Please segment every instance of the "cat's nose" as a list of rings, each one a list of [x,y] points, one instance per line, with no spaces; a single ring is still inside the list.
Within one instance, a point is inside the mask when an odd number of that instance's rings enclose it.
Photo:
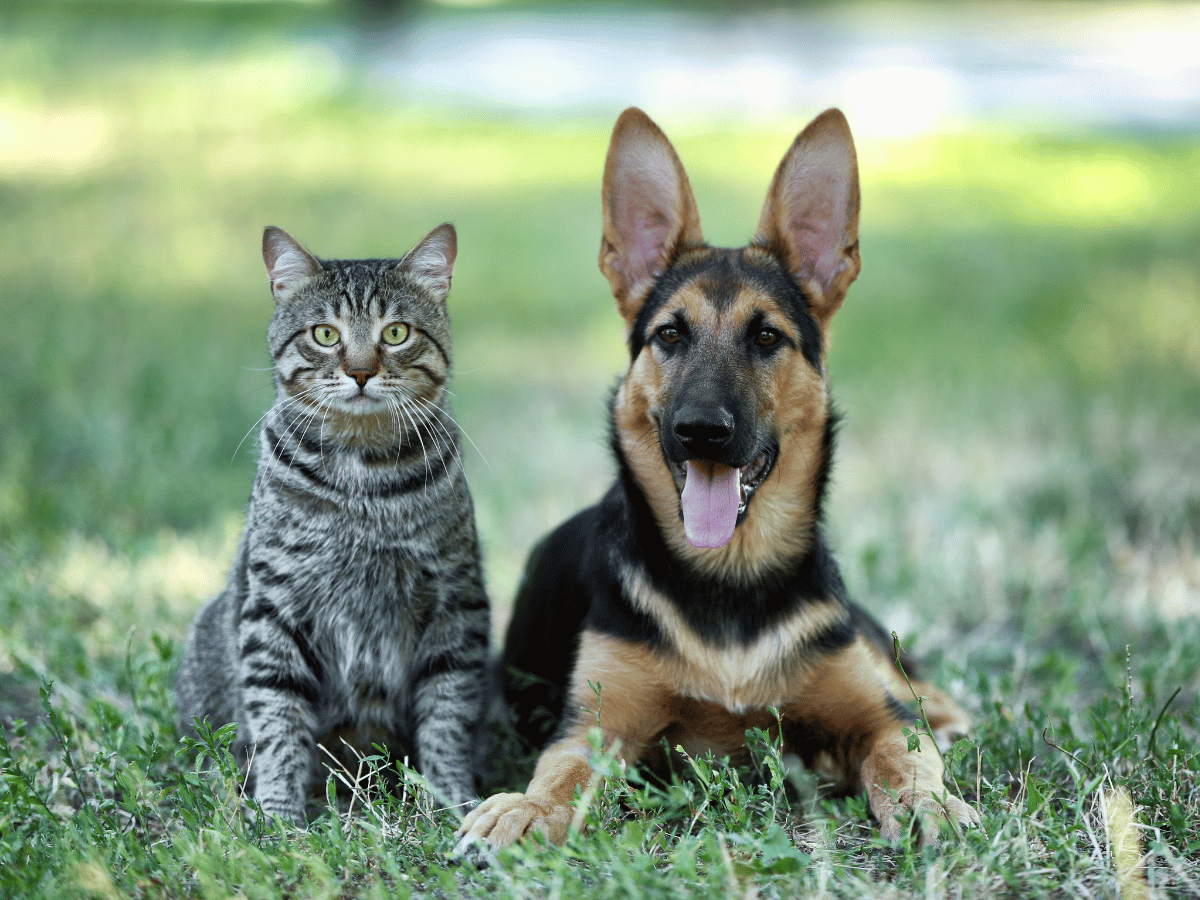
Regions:
[[[368,368],[357,368],[347,372],[350,377],[354,378],[360,388],[364,387],[369,379],[376,373]]]

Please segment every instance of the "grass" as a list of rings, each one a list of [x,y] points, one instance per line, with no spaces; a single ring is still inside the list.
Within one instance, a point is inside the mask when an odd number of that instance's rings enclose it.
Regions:
[[[412,777],[403,797],[362,796],[289,835],[245,821],[231,770],[202,778],[174,732],[168,686],[189,617],[224,582],[255,464],[249,433],[271,398],[263,333],[271,308],[257,247],[262,225],[280,224],[323,255],[400,254],[442,219],[458,224],[462,253],[451,299],[456,341],[456,413],[481,452],[467,454],[499,631],[524,554],[539,535],[600,494],[610,474],[601,420],[605,394],[623,365],[620,325],[596,268],[599,176],[609,121],[513,121],[412,108],[370,86],[292,8],[258,7],[239,25],[214,10],[146,6],[130,19],[99,6],[86,22],[66,7],[6,12],[0,57],[0,264],[5,347],[0,354],[0,767],[0,897],[367,896],[1144,896],[1200,896],[1200,268],[1200,142],[1195,136],[1029,135],[989,132],[861,143],[864,273],[836,320],[831,372],[846,419],[830,504],[830,528],[850,590],[916,651],[932,655],[939,678],[976,716],[977,728],[950,768],[984,823],[935,852],[880,846],[861,799],[828,799],[760,740],[758,777],[703,758],[665,788],[615,777],[586,804],[589,833],[561,850],[528,844],[484,872],[445,863],[455,816],[433,806]],[[747,239],[772,170],[800,122],[669,130],[689,170],[711,241],[731,245]],[[228,763],[214,735],[207,754]]]

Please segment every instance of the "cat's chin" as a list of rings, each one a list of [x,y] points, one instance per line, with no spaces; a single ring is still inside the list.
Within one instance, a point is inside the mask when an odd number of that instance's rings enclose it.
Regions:
[[[388,405],[386,401],[363,394],[356,394],[349,397],[338,398],[332,406],[339,412],[353,416],[373,416],[382,414],[388,411]]]
[[[342,402],[328,405],[323,416],[322,432],[325,436],[346,447],[364,447],[387,448],[394,447],[397,439],[397,425],[385,403],[375,401],[370,403],[360,402],[349,404]]]

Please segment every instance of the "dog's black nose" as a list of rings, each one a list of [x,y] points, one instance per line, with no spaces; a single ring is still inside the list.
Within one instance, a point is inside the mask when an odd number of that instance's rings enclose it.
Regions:
[[[691,452],[696,453],[703,458],[711,458],[711,452],[721,449],[731,442],[735,433],[735,422],[732,413],[722,406],[690,404],[680,408],[674,417],[673,430],[680,442]]]

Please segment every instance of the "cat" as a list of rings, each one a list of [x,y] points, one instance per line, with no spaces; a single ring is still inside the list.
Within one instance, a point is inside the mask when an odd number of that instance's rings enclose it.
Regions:
[[[466,805],[476,797],[473,743],[482,715],[490,622],[472,506],[445,387],[451,365],[450,323],[446,305],[457,249],[456,231],[445,223],[434,229],[403,259],[318,261],[280,228],[265,229],[262,251],[276,305],[268,332],[278,399],[261,421],[260,458],[237,555],[224,591],[200,610],[190,629],[175,686],[181,732],[194,735],[193,718],[239,725],[233,750],[247,770],[247,786],[265,814],[304,825],[307,792],[324,778],[325,749],[346,760],[344,742],[365,755],[383,743],[393,759],[409,758],[443,804]]]

